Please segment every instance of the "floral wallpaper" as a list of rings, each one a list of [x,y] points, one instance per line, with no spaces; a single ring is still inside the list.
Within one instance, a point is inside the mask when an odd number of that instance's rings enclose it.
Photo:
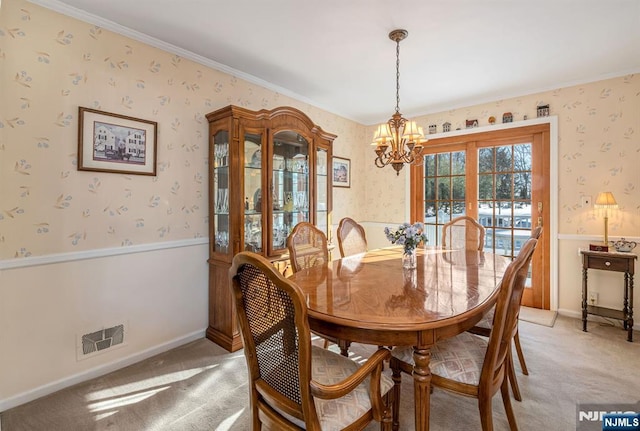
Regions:
[[[538,105],[550,104],[550,115],[558,117],[558,180],[559,234],[603,235],[602,214],[592,208],[582,208],[581,195],[590,196],[594,202],[598,192],[612,190],[620,208],[611,212],[609,222],[610,236],[640,236],[640,120],[640,73],[509,99],[412,118],[427,131],[430,124],[436,124],[438,132],[442,132],[442,123],[451,122],[451,130],[465,129],[465,119],[477,119],[480,126],[489,126],[488,117],[494,116],[500,124],[503,112],[512,112],[515,122],[528,118],[535,118]],[[380,170],[371,165],[361,166],[357,175],[367,176],[368,182],[365,206],[368,220],[381,221],[392,220],[398,222],[404,221],[405,196],[397,191],[403,189],[405,180],[402,175],[398,178],[392,169]],[[368,132],[373,136],[373,127]]]
[[[326,131],[338,135],[333,148],[334,155],[351,159],[351,188],[333,189],[333,224],[348,215],[364,222],[405,222],[406,171],[397,177],[393,170],[373,167],[374,154],[369,145],[374,126],[365,126],[195,62],[22,0],[3,0],[0,16],[0,86],[3,95],[0,107],[0,260],[176,240],[208,236],[207,185],[208,151],[206,114],[232,103],[250,109],[270,109],[288,104],[301,110]],[[502,112],[512,111],[515,121],[536,116],[536,105],[548,103],[559,124],[559,230],[560,234],[601,235],[602,219],[595,210],[581,207],[580,195],[595,197],[599,191],[612,190],[621,208],[610,216],[610,235],[640,236],[640,98],[640,76],[636,74],[443,112],[414,118],[427,130],[429,124],[452,123],[452,129],[464,128],[465,119],[478,119],[481,127],[487,125],[489,115],[501,119]],[[77,171],[78,106],[81,106],[158,122],[158,173],[156,177]]]
[[[206,114],[230,104],[256,110],[286,105],[300,109],[325,130],[339,135],[333,146],[337,154],[349,156],[350,150],[340,148],[358,141],[364,126],[195,62],[21,0],[3,0],[0,16],[0,86],[3,95],[0,107],[0,260],[94,249],[134,245],[208,236],[208,147]],[[156,177],[81,171],[77,170],[78,106],[125,115],[158,123],[157,173]]]

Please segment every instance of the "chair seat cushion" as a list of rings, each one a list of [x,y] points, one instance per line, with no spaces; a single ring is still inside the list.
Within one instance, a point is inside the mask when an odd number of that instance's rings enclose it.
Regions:
[[[340,430],[354,422],[372,408],[371,399],[369,394],[370,388],[370,378],[367,378],[353,391],[341,398],[330,400],[314,398],[317,414],[322,430]],[[329,350],[316,346],[312,346],[312,379],[326,385],[336,384],[353,374],[361,366],[355,361]],[[383,373],[381,377],[381,394],[386,394],[393,386],[393,381],[389,376]],[[284,415],[303,429],[305,425],[300,421],[288,415]]]
[[[454,337],[440,341],[431,350],[430,371],[435,375],[462,383],[473,385],[478,385],[488,344],[487,338],[464,332]],[[392,351],[392,356],[410,365],[414,365],[413,354],[413,347],[395,347]]]

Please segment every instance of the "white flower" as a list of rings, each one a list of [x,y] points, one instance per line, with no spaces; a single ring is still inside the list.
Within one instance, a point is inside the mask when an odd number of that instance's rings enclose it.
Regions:
[[[417,222],[412,225],[405,222],[393,231],[389,227],[385,227],[384,232],[386,237],[392,244],[403,245],[405,254],[412,251],[422,242],[426,243],[428,240],[426,235],[424,232],[424,227],[422,223]]]

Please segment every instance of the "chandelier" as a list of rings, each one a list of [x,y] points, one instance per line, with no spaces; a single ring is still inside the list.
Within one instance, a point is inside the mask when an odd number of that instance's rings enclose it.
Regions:
[[[375,165],[380,168],[391,164],[398,176],[405,163],[419,165],[423,162],[422,156],[424,135],[422,127],[418,127],[415,122],[406,120],[399,111],[399,80],[400,76],[399,65],[399,43],[408,36],[408,31],[401,29],[390,32],[388,37],[396,43],[396,103],[395,112],[387,123],[380,124],[375,131],[372,145],[376,145],[375,152],[377,156],[375,160]]]

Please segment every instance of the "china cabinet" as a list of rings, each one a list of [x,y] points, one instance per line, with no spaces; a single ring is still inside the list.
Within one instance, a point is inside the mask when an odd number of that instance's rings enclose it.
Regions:
[[[236,106],[229,106],[207,114],[209,125],[209,219],[210,231],[209,264],[209,325],[206,336],[229,351],[241,349],[242,344],[229,287],[228,272],[234,255],[243,250],[259,253],[276,263],[286,257],[286,238],[296,224],[305,221],[313,223],[331,239],[331,178],[329,174],[332,154],[331,148],[335,135],[325,132],[302,112],[292,107],[282,107],[271,110],[252,111]]]

